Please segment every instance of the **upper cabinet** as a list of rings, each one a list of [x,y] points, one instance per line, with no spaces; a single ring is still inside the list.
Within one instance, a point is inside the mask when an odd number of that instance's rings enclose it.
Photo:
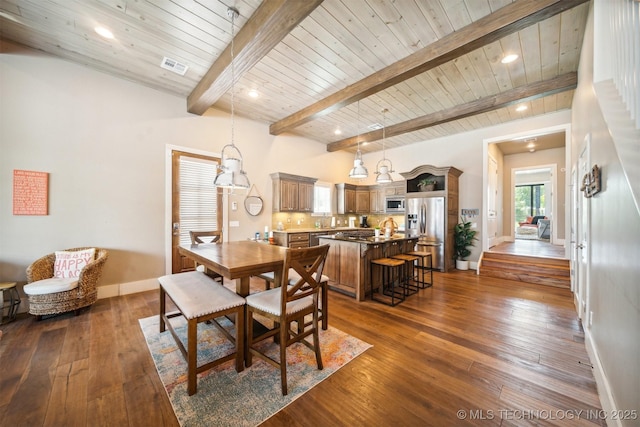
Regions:
[[[314,202],[314,185],[317,179],[278,172],[270,175],[272,179],[273,187],[273,212],[313,212]]]
[[[358,186],[356,189],[356,213],[365,213],[363,214],[369,213],[370,209],[370,195],[368,186]]]
[[[337,204],[337,214],[356,214],[356,190],[357,186],[352,184],[344,183],[340,183],[335,185],[336,186]]]

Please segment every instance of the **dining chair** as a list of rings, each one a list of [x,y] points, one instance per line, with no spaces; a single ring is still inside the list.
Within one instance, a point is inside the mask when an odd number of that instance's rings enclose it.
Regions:
[[[323,366],[319,342],[319,332],[318,309],[321,290],[321,277],[329,247],[327,244],[308,248],[287,249],[283,269],[283,282],[288,285],[253,294],[246,297],[247,316],[246,320],[247,330],[247,343],[246,366],[251,367],[253,355],[280,369],[282,394],[287,396],[287,348],[298,341],[314,351],[318,369],[322,370]],[[277,360],[269,356],[265,350],[256,344],[271,337],[277,337],[279,345],[279,356]],[[257,337],[253,337],[253,322],[255,314],[272,321],[274,326]],[[311,335],[314,343],[309,343],[305,338]],[[305,323],[305,316],[311,316],[311,322]],[[296,329],[292,328],[292,322],[296,322]]]
[[[222,231],[218,230],[190,230],[189,232],[191,240],[192,245],[200,244],[213,243],[220,244],[223,240],[223,236]],[[219,281],[220,283],[224,283],[224,279],[223,276],[211,270],[210,270],[194,261],[196,270],[203,272],[215,280]]]

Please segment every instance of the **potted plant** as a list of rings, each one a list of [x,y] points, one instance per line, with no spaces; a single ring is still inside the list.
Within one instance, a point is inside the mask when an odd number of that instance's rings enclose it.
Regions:
[[[430,178],[424,178],[419,181],[418,186],[419,187],[421,191],[433,191],[435,187],[436,181]]]
[[[465,220],[465,218],[461,217],[461,222],[455,225],[454,232],[454,250],[456,262],[456,268],[460,270],[469,270],[469,261],[464,258],[468,257],[471,254],[470,247],[474,246],[474,240],[477,240],[476,236],[477,231],[471,229],[471,222]]]

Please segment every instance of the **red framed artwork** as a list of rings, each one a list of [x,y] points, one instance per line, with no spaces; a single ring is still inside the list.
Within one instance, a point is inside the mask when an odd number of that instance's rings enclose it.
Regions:
[[[13,170],[13,215],[48,215],[48,183],[49,173],[45,172],[18,170]]]

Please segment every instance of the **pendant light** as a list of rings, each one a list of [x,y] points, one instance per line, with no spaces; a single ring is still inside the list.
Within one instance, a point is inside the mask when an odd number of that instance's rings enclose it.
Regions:
[[[234,92],[235,80],[234,47],[234,22],[239,13],[237,9],[229,7],[226,12],[231,19],[231,74],[232,78],[231,91],[231,143],[224,146],[222,150],[221,163],[218,167],[220,171],[214,180],[213,186],[232,189],[239,188],[247,189],[251,186],[246,173],[243,169],[243,160],[242,155],[234,143],[234,130],[235,126],[234,115],[234,106],[235,96]]]
[[[362,159],[362,155],[359,147],[360,139],[360,130],[359,126],[360,118],[360,108],[358,100],[357,111],[357,140],[358,146],[354,162],[354,166],[349,173],[349,177],[357,179],[363,179],[368,177],[368,171],[364,164]]]
[[[391,161],[386,158],[385,142],[386,136],[386,130],[385,115],[388,110],[387,108],[382,111],[383,115],[383,136],[382,140],[383,150],[383,158],[379,161],[376,166],[376,183],[382,184],[394,182],[390,174],[394,172]]]

